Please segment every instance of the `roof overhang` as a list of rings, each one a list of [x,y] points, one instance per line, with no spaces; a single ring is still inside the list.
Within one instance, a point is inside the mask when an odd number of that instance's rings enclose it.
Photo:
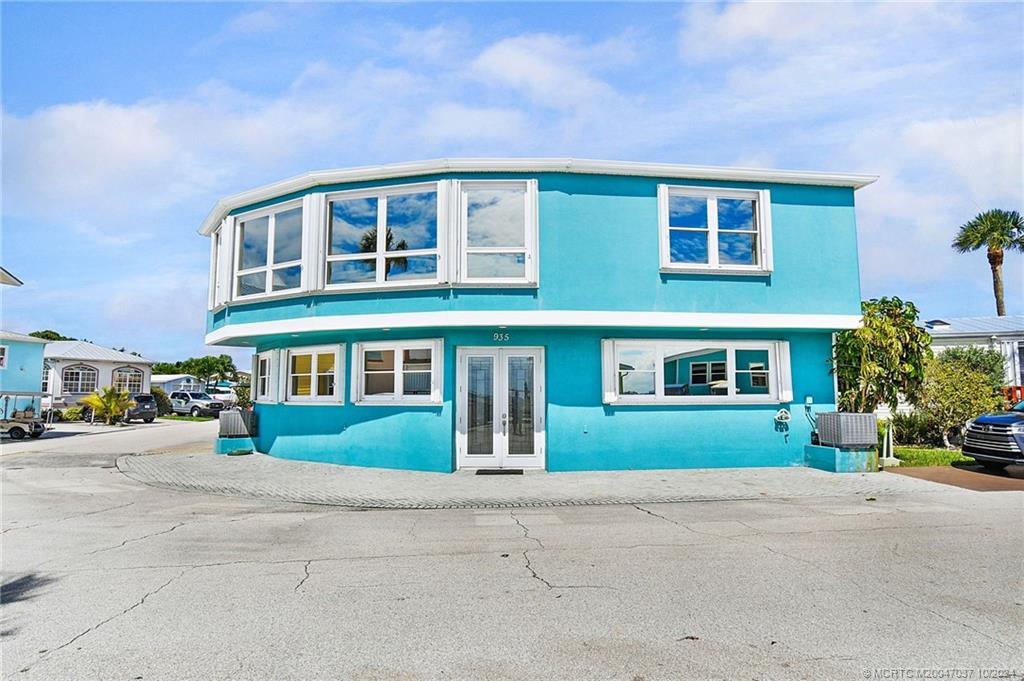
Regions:
[[[441,159],[331,170],[314,171],[220,199],[198,229],[200,234],[209,235],[232,210],[318,186],[351,182],[360,182],[456,172],[465,173],[502,173],[506,172],[539,173],[553,172],[587,174],[635,176],[830,186],[859,189],[878,180],[876,175],[689,165],[561,158],[469,158],[465,159]]]
[[[821,314],[648,312],[548,310],[532,311],[476,311],[454,312],[447,311],[379,314],[316,316],[259,322],[227,324],[208,333],[204,341],[209,345],[253,344],[254,340],[274,336],[297,336],[361,330],[381,330],[423,328],[522,327],[563,328],[652,328],[703,331],[720,330],[802,330],[835,331],[860,327],[861,315]]]

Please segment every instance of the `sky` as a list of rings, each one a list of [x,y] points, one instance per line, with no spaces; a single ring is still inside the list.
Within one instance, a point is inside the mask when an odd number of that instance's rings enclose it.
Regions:
[[[349,4],[2,3],[2,192],[0,262],[27,283],[2,291],[2,327],[23,332],[45,328],[168,361],[203,354],[210,245],[195,230],[219,197],[312,170],[443,157],[484,156],[551,156],[872,173],[881,179],[856,194],[863,297],[896,296],[916,302],[924,318],[995,314],[985,253],[958,255],[949,246],[957,227],[987,208],[1024,209],[1024,105],[1024,7],[1021,3],[667,4]],[[1024,314],[1024,257],[1012,253],[1005,263],[1007,313]]]

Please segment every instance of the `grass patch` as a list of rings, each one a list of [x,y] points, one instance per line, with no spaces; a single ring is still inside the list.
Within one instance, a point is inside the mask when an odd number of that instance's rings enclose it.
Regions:
[[[961,462],[973,463],[974,459],[963,456],[960,450],[949,450],[941,448],[913,447],[895,447],[895,455],[901,462],[900,466],[913,467],[936,466],[946,466]]]
[[[161,419],[167,420],[201,422],[215,420],[216,417],[208,416],[204,416],[194,417],[190,415],[183,415],[173,414],[158,417]]]

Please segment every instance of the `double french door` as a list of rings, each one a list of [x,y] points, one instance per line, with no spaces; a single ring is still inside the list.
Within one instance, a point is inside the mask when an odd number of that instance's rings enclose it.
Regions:
[[[544,468],[544,418],[545,410],[543,356],[543,348],[525,347],[458,348],[457,399],[457,464],[461,468]]]

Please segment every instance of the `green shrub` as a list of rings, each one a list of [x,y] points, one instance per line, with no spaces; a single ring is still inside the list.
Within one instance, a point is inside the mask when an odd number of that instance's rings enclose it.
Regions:
[[[236,386],[235,391],[237,398],[237,403],[239,408],[245,410],[251,408],[252,404],[250,397],[250,388],[247,386]]]
[[[950,347],[935,355],[935,360],[940,363],[951,364],[984,374],[995,391],[1005,384],[1005,360],[1001,353],[993,349],[973,346],[965,347]]]
[[[959,435],[959,431],[968,419],[999,409],[1004,401],[995,392],[987,375],[972,369],[964,363],[951,361],[941,362],[932,360],[927,367],[924,387],[919,405],[922,412],[937,424],[942,434],[942,445],[948,448],[952,446],[948,434]]]
[[[83,409],[80,407],[75,406],[64,409],[60,414],[60,420],[65,421],[81,421],[83,418]]]
[[[162,388],[156,387],[151,387],[151,393],[156,401],[158,416],[164,416],[172,413],[172,410],[170,400],[166,392]]]
[[[915,445],[942,446],[942,434],[940,426],[929,416],[920,412],[914,412],[909,414],[894,414],[891,418],[894,440],[897,445],[904,446]]]

